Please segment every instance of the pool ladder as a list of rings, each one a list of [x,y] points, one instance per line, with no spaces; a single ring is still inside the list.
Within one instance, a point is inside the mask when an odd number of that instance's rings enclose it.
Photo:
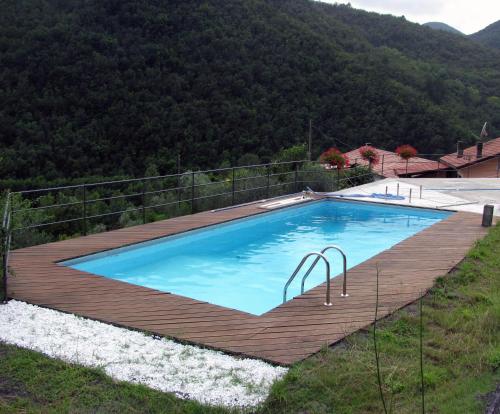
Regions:
[[[325,247],[321,252],[311,252],[305,255],[285,285],[283,293],[283,303],[287,302],[287,291],[289,286],[301,269],[309,257],[316,256],[316,258],[303,277],[301,283],[301,294],[304,294],[305,285],[305,281],[317,264],[322,258],[325,263],[326,273],[326,300],[324,304],[326,306],[332,306],[331,299],[330,276],[330,264],[325,255],[326,251],[333,249],[338,251],[342,255],[343,261],[343,289],[341,297],[347,297],[347,260],[346,255],[340,247],[333,245]]]

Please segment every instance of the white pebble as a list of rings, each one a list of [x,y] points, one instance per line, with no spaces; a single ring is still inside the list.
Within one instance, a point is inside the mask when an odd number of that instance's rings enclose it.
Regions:
[[[238,358],[219,352],[177,343],[163,338],[157,339],[142,333],[27,304],[12,299],[7,305],[0,305],[0,341],[39,352],[53,358],[90,367],[103,369],[108,375],[117,380],[141,384],[160,391],[173,393],[180,398],[192,399],[204,404],[234,407],[253,407],[265,401],[272,383],[283,377],[287,371],[287,368],[276,367],[262,361]]]

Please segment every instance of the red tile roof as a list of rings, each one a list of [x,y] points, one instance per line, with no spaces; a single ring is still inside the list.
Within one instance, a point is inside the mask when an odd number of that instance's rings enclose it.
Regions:
[[[484,143],[483,145],[482,158],[476,158],[477,153],[477,149],[476,145],[464,149],[464,153],[463,157],[457,158],[457,152],[441,157],[441,161],[455,168],[461,168],[477,162],[482,161],[490,157],[500,155],[500,137]]]
[[[449,166],[448,166],[442,162],[438,161],[429,161],[431,160],[423,161],[415,161],[415,159],[411,159],[408,165],[408,167],[406,170],[406,165],[402,168],[396,168],[395,172],[397,176],[420,174],[427,172],[443,170],[449,169]]]
[[[388,178],[394,178],[400,175],[413,174],[421,173],[445,168],[442,163],[418,157],[411,158],[408,163],[397,154],[393,152],[376,148],[380,158],[380,162],[372,167],[373,171],[379,175]],[[358,147],[358,149],[346,153],[352,166],[359,165],[368,166],[369,163],[362,158]]]

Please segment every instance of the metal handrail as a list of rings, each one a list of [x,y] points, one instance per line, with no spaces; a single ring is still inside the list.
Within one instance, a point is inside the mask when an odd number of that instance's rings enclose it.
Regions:
[[[331,249],[335,249],[342,255],[343,259],[343,289],[341,297],[348,297],[347,288],[347,258],[345,253],[339,246],[331,245],[324,248],[321,252],[322,255],[327,251]],[[317,257],[304,276],[303,276],[301,284],[301,294],[304,294],[304,289],[305,281],[312,271],[319,260],[319,257]]]
[[[326,300],[324,304],[326,306],[332,306],[331,300],[330,287],[330,265],[328,260],[322,253],[316,252],[311,252],[304,256],[300,263],[285,285],[283,293],[283,303],[287,302],[286,296],[287,298],[287,291],[289,286],[300,270],[309,257],[313,256],[317,256],[313,266],[316,265],[321,257],[325,263],[326,269],[326,285],[327,283],[326,292]]]

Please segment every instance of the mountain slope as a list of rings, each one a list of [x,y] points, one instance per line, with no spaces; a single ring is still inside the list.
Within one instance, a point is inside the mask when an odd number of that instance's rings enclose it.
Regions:
[[[470,35],[470,38],[487,46],[495,48],[500,49],[500,21],[498,21],[488,26],[484,29],[474,34]]]
[[[439,30],[452,33],[457,34],[463,35],[463,33],[451,26],[445,23],[439,22],[429,22],[424,24],[424,26],[426,26],[436,30]]]
[[[185,168],[213,167],[221,163],[233,163],[244,154],[255,154],[265,162],[280,148],[304,141],[309,117],[321,131],[315,138],[315,156],[326,146],[336,144],[348,149],[368,141],[390,149],[403,142],[415,144],[421,152],[451,151],[458,136],[465,141],[487,120],[499,124],[500,53],[449,33],[431,30],[398,18],[304,0],[209,0],[205,1],[113,0],[102,2],[95,0],[9,0],[3,8],[0,23],[0,141],[4,150],[0,162],[0,175],[19,179],[41,175],[47,178],[117,174],[140,175],[154,163],[162,174],[173,170],[178,151]]]

